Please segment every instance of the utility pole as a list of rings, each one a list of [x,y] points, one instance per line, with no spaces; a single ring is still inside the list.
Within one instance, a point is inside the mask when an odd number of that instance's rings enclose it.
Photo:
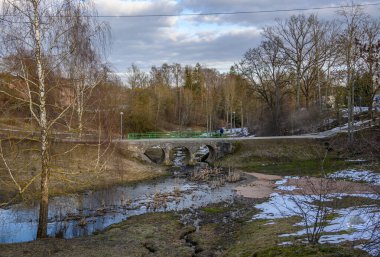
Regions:
[[[236,122],[235,124],[236,120],[236,114],[237,113],[233,112],[233,128],[237,127],[236,126]]]
[[[120,129],[121,141],[123,138],[123,114],[125,113],[121,112],[120,113]]]

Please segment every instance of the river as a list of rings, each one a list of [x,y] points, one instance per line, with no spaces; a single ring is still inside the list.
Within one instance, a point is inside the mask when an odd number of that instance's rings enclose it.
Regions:
[[[62,196],[52,197],[49,204],[48,233],[49,237],[74,238],[92,234],[97,231],[101,231],[113,224],[121,222],[132,216],[153,212],[158,212],[196,208],[210,204],[225,201],[233,201],[235,194],[234,186],[228,183],[215,189],[206,183],[189,181],[185,176],[175,176],[148,182],[142,182],[135,185],[117,186],[106,189]],[[36,238],[39,204],[31,204],[19,203],[4,209],[0,209],[0,243],[12,243],[32,241]],[[175,167],[183,165],[183,155],[180,149],[175,154]],[[185,171],[177,169],[177,174]]]

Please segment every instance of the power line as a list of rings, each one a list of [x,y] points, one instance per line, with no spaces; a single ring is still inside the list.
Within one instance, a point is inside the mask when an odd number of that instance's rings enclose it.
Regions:
[[[337,6],[319,7],[304,8],[282,9],[271,10],[249,11],[223,12],[217,12],[197,13],[193,13],[171,14],[151,14],[129,15],[107,15],[89,16],[85,16],[88,17],[112,18],[135,18],[158,17],[172,17],[195,16],[208,16],[231,15],[240,15],[249,14],[272,13],[284,12],[303,11],[323,10],[336,9],[354,7],[360,7],[379,6],[380,3],[370,3],[368,4],[344,5]]]
[[[150,14],[128,15],[82,15],[82,17],[88,17],[109,18],[136,18],[159,17],[175,17],[198,16],[209,16],[232,15],[243,15],[250,14],[273,13],[285,12],[302,11],[306,11],[327,10],[336,9],[357,7],[361,7],[380,6],[380,2],[375,3],[361,4],[335,6],[319,7],[302,8],[282,9],[269,10],[249,11],[222,12],[217,12],[195,13],[191,13],[169,14]],[[61,15],[55,16],[53,15],[49,17],[75,17],[68,15]],[[12,17],[17,15],[7,14],[2,16],[5,17]],[[3,18],[2,19],[0,15],[0,20],[7,21]],[[28,23],[26,22],[16,22],[19,23]]]

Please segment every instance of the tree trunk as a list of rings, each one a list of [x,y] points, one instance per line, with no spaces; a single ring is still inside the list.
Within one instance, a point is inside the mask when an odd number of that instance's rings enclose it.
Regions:
[[[41,196],[40,203],[39,220],[38,225],[37,238],[47,238],[47,222],[48,218],[49,192],[49,155],[48,148],[47,131],[42,129],[41,134],[41,162],[42,160],[41,167],[42,170],[41,175]]]
[[[49,200],[49,162],[48,139],[48,131],[49,125],[47,120],[46,99],[46,92],[44,80],[44,75],[42,61],[41,43],[40,28],[40,18],[38,10],[39,5],[39,1],[36,0],[32,1],[33,5],[34,19],[33,25],[34,29],[35,58],[37,69],[39,92],[39,104],[40,114],[39,121],[41,137],[40,147],[41,155],[41,191],[39,219],[37,235],[37,238],[43,238],[47,237],[48,204]]]
[[[301,85],[300,68],[297,67],[297,73],[296,90],[296,110],[299,110],[300,108],[300,97]]]
[[[78,81],[80,82],[76,82],[76,94],[77,100],[76,98],[77,104],[77,110],[78,126],[79,138],[83,137],[82,136],[83,130],[83,119],[84,101],[84,86],[80,83],[85,83],[82,81]]]
[[[309,103],[310,99],[309,101],[310,97],[308,91],[305,95],[305,101],[306,109],[309,110]]]

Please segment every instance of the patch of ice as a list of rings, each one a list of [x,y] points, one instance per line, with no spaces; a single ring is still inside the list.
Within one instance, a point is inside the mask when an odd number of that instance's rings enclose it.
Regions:
[[[372,172],[373,171],[361,170],[360,171],[353,169],[350,169],[346,170],[341,170],[329,175],[328,177],[334,179],[347,179],[356,182],[366,182],[375,185],[380,185],[380,174]]]

